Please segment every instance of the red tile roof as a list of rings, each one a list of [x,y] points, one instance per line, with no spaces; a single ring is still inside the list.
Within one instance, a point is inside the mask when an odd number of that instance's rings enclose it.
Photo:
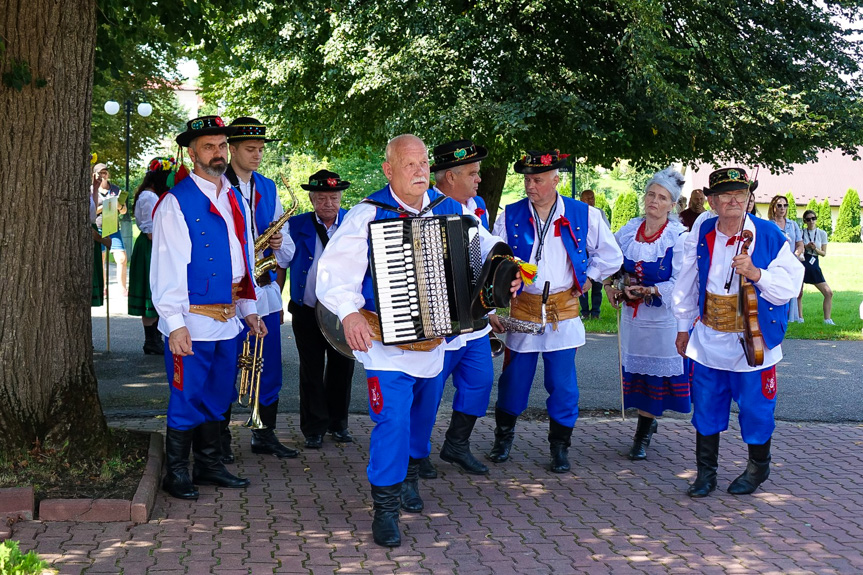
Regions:
[[[853,188],[859,191],[863,188],[863,161],[854,161],[851,156],[843,156],[840,150],[819,153],[817,162],[794,165],[794,172],[775,174],[763,168],[759,170],[743,165],[750,177],[754,177],[756,172],[759,185],[755,193],[757,203],[768,203],[774,195],[792,192],[796,203],[800,206],[804,206],[813,198],[820,202],[827,198],[831,206],[839,206],[849,188]],[[709,165],[703,164],[695,167],[693,171],[693,185],[697,188],[706,186],[708,175],[714,168]]]

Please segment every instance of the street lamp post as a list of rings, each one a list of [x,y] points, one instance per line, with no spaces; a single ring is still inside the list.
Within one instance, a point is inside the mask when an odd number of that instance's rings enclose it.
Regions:
[[[153,109],[151,104],[146,101],[146,93],[142,90],[136,90],[128,94],[123,104],[125,112],[125,139],[126,147],[125,170],[125,189],[128,198],[130,181],[130,128],[131,116],[134,104],[133,99],[138,94],[141,100],[137,107],[137,114],[143,117],[147,117],[151,115]],[[110,353],[110,309],[108,291],[107,287],[109,284],[109,269],[108,265],[110,257],[105,257],[105,284],[106,288],[105,292],[106,314],[106,350]],[[104,104],[104,111],[110,115],[116,115],[120,110],[120,104],[116,101],[110,100]]]

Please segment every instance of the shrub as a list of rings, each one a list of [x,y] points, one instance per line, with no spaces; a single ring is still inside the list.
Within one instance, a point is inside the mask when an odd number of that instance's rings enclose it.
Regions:
[[[818,227],[825,231],[829,239],[833,235],[832,212],[828,199],[825,199],[819,206],[818,210],[815,211],[818,215]]]
[[[854,189],[849,189],[846,194],[840,207],[835,229],[832,240],[838,242],[850,242],[855,243],[860,242],[860,202],[858,192]]]
[[[797,210],[797,206],[792,191],[787,191],[786,196],[789,205],[786,217],[788,219],[792,219],[798,222],[800,221]]]
[[[18,546],[18,542],[11,540],[6,540],[0,546],[0,573],[7,575],[37,575],[43,572],[48,566],[33,550],[25,554],[21,553]]]
[[[607,218],[609,222],[611,222],[612,216],[612,209],[604,193],[596,192],[595,195],[595,207],[605,212]]]
[[[612,214],[611,228],[614,233],[618,230],[631,219],[637,216],[639,212],[638,195],[633,191],[629,191],[618,196],[615,202]]]

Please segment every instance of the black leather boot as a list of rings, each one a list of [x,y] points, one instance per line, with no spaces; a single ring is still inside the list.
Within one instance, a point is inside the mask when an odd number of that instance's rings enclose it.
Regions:
[[[268,406],[259,405],[259,412],[262,423],[266,426],[264,429],[253,429],[252,433],[251,448],[253,453],[258,454],[272,454],[280,458],[295,458],[300,454],[297,450],[287,447],[281,444],[275,434],[276,420],[278,409],[278,399]]]
[[[232,415],[232,407],[230,405],[224,416],[224,420],[220,422],[220,436],[221,458],[222,463],[227,464],[232,464],[235,462],[235,458],[232,452],[232,438],[230,428],[230,423]]]
[[[438,473],[435,466],[431,461],[429,457],[427,457],[419,460],[419,477],[425,479],[434,479],[438,477]]]
[[[446,434],[446,438],[440,453],[440,458],[444,461],[458,465],[467,473],[477,475],[486,475],[489,471],[488,467],[476,459],[471,452],[469,439],[475,425],[477,417],[453,410],[451,422]]]
[[[181,430],[166,428],[166,473],[161,488],[175,498],[197,500],[200,494],[189,476],[188,467],[190,450],[192,442],[193,430]]]
[[[194,429],[193,444],[194,465],[193,470],[193,480],[196,485],[214,485],[227,488],[240,488],[247,487],[250,483],[248,479],[240,478],[228,472],[221,460],[220,421],[209,421],[199,425]]]
[[[728,493],[736,495],[747,494],[751,494],[769,477],[771,457],[770,451],[771,443],[769,439],[765,444],[759,445],[748,445],[749,457],[746,470],[732,482],[728,489]]]
[[[495,430],[495,440],[492,449],[487,455],[487,459],[496,463],[501,463],[508,460],[514,437],[514,433],[517,417],[496,407],[495,412],[496,429]]]
[[[568,458],[568,449],[571,444],[571,436],[574,428],[564,426],[551,419],[548,438],[549,438],[551,459],[550,464],[550,471],[557,473],[562,473],[570,471],[571,467]]]
[[[639,415],[635,434],[633,440],[633,444],[628,455],[629,459],[634,461],[639,460],[644,460],[647,456],[646,449],[650,444],[651,439],[658,426],[655,418]]]
[[[380,546],[393,547],[401,546],[399,523],[400,494],[403,485],[399,483],[394,485],[382,487],[372,485],[371,490],[374,508],[374,516],[372,525],[373,541]]]
[[[410,458],[406,477],[401,486],[401,508],[410,513],[418,513],[422,511],[424,507],[424,503],[418,491],[419,467],[420,460],[412,458]]]
[[[149,326],[144,326],[145,338],[145,342],[143,346],[143,352],[147,355],[164,355],[164,343],[158,330],[157,323]]]
[[[700,498],[708,496],[716,487],[716,480],[718,465],[718,453],[720,436],[718,433],[709,436],[705,436],[698,433],[696,435],[696,453],[697,475],[696,479],[686,493],[693,498]]]

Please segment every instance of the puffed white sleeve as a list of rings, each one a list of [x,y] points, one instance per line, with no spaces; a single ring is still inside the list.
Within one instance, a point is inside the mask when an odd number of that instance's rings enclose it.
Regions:
[[[316,295],[319,301],[341,319],[352,313],[356,312],[364,307],[365,299],[362,294],[362,285],[368,265],[368,225],[375,216],[376,208],[368,204],[359,204],[350,210],[328,243],[319,260],[316,279]]]
[[[684,232],[678,235],[673,248],[672,257],[672,270],[671,277],[666,281],[657,283],[655,286],[659,292],[662,303],[667,309],[673,307],[673,295],[674,287],[679,276],[683,263],[685,242],[689,232]]]
[[[589,254],[587,271],[587,275],[593,282],[601,282],[618,271],[623,262],[623,256],[620,248],[609,227],[604,224],[600,212],[597,208],[588,206],[588,219],[587,248]]]
[[[678,332],[688,332],[699,313],[698,304],[698,284],[697,245],[701,224],[706,218],[699,217],[693,225],[692,231],[685,235],[682,259],[680,263],[680,270],[672,292],[672,312],[678,323]]]
[[[777,305],[783,305],[792,299],[796,299],[802,286],[805,269],[803,265],[792,252],[787,242],[784,242],[777,255],[766,269],[762,269],[759,281],[754,283],[761,293],[762,297],[771,303]]]
[[[180,209],[179,203],[173,195],[168,194],[157,207],[153,217],[153,245],[151,259],[150,284],[153,303],[160,317],[165,319],[169,333],[186,325],[182,315],[189,312],[187,268],[191,260],[191,242],[187,225]]]
[[[280,267],[286,269],[289,267],[294,255],[296,251],[296,247],[290,234],[289,221],[287,221],[282,229],[283,239],[282,245],[279,249],[274,251],[277,263]]]

